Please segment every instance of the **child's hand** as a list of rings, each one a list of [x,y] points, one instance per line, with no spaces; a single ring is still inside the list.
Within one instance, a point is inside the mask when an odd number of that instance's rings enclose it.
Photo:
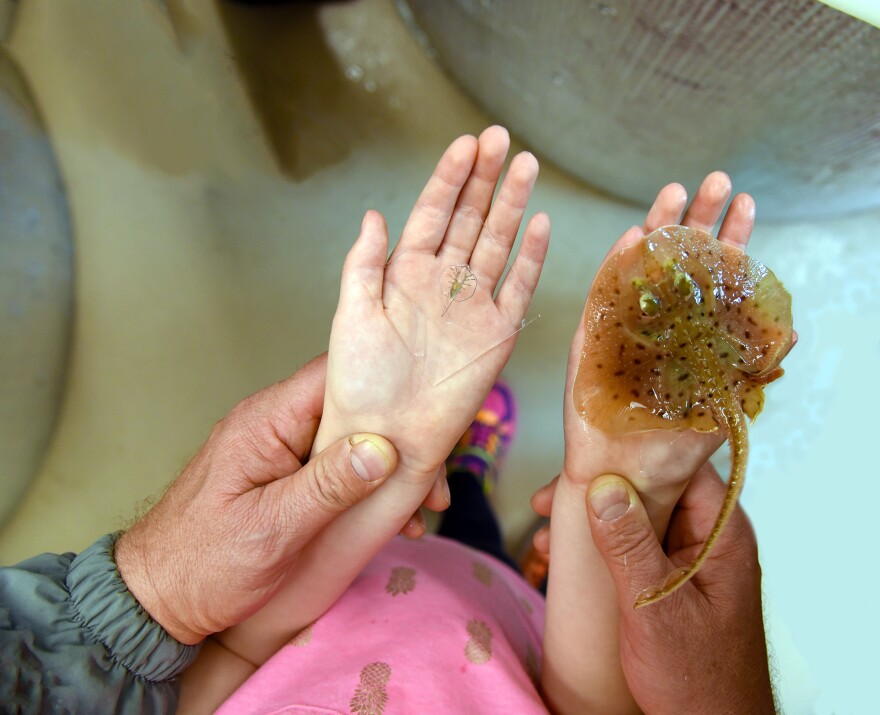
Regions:
[[[418,200],[392,257],[386,262],[388,236],[381,215],[368,211],[359,237],[345,262],[339,304],[332,328],[323,416],[313,447],[314,454],[348,433],[349,425],[360,425],[389,440],[398,450],[396,472],[368,498],[333,521],[304,550],[273,600],[246,622],[222,634],[223,645],[252,663],[262,663],[298,631],[327,611],[380,549],[400,530],[429,493],[435,494],[445,459],[478,410],[508,358],[539,277],[549,242],[549,219],[541,213],[533,217],[526,228],[518,254],[505,279],[501,279],[538,172],[537,160],[526,152],[514,158],[493,205],[492,199],[510,143],[506,130],[491,126],[477,140],[467,135],[455,141],[445,153]],[[477,280],[470,298],[447,307],[441,277],[450,266],[468,266]]]
[[[564,406],[565,458],[560,478],[535,498],[535,506],[547,515],[551,508],[547,497],[552,493],[552,514],[550,526],[551,567],[549,571],[542,676],[542,689],[553,712],[639,712],[620,664],[621,642],[620,619],[614,586],[603,559],[593,543],[584,501],[591,481],[604,474],[623,475],[638,491],[656,532],[662,537],[674,506],[690,478],[724,439],[720,433],[675,432],[658,430],[620,435],[608,435],[583,420],[574,405],[573,390],[584,344],[585,329],[581,319],[570,352]],[[731,192],[730,178],[719,172],[708,175],[683,218],[687,195],[681,185],[668,185],[659,194],[642,227],[634,227],[625,233],[612,249],[612,254],[661,226],[679,223],[711,232]],[[750,236],[754,220],[754,201],[742,193],[733,200],[719,232],[719,239],[742,248]],[[546,547],[546,533],[535,542]]]
[[[345,261],[339,302],[331,333],[324,415],[315,445],[316,451],[350,431],[351,424],[383,435],[398,447],[401,467],[416,481],[432,479],[473,417],[509,357],[539,277],[549,241],[549,219],[540,213],[528,222],[519,251],[507,277],[501,281],[538,172],[537,160],[525,151],[514,158],[493,205],[492,199],[510,143],[506,130],[491,126],[478,139],[462,136],[449,147],[415,205],[401,238],[386,264],[388,237],[383,217],[373,210],[366,214],[360,235]],[[474,277],[457,298],[474,291],[466,300],[449,302],[449,286],[442,282],[450,267],[467,266]]]
[[[564,409],[565,459],[562,478],[584,487],[596,476],[608,473],[624,475],[638,489],[657,528],[661,528],[669,512],[690,478],[723,441],[725,436],[722,432],[700,433],[690,430],[675,432],[657,430],[623,435],[608,435],[584,422],[576,411],[571,395],[584,341],[584,324],[582,319],[574,338],[570,352]],[[705,179],[689,208],[682,218],[687,196],[683,186],[671,184],[662,189],[649,212],[643,227],[630,228],[611,249],[610,255],[636,242],[644,235],[664,225],[679,224],[712,231],[731,192],[731,181],[725,173],[715,171]],[[745,249],[754,224],[755,205],[750,195],[740,194],[733,199],[718,232],[718,240]]]

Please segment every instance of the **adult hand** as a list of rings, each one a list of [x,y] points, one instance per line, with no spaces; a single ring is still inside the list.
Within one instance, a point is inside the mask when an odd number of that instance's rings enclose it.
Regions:
[[[627,684],[638,705],[645,713],[775,713],[761,605],[761,575],[754,532],[743,510],[739,506],[703,569],[678,591],[659,602],[635,611],[632,605],[641,590],[661,582],[671,570],[691,562],[713,525],[725,488],[714,469],[707,463],[693,478],[675,510],[667,534],[667,557],[658,541],[644,507],[632,486],[618,476],[602,476],[590,485],[587,507],[593,539],[611,574],[617,594],[620,612],[620,657]]]
[[[270,599],[296,561],[300,551],[328,522],[375,490],[396,467],[397,456],[394,447],[383,437],[361,433],[335,442],[304,465],[322,414],[326,367],[325,355],[310,362],[293,376],[244,400],[213,428],[212,435],[157,504],[116,543],[115,559],[126,585],[149,614],[180,642],[191,645],[250,616]]]

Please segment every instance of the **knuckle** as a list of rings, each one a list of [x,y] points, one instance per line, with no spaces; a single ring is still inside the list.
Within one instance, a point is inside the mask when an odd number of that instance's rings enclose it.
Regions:
[[[656,546],[656,536],[652,530],[636,520],[625,518],[614,521],[614,526],[606,532],[604,540],[605,552],[607,556],[617,561],[628,563],[632,561],[638,562]]]
[[[497,248],[506,249],[509,242],[505,239],[504,235],[497,230],[488,220],[484,225],[480,236],[480,240],[487,240]]]
[[[420,197],[416,202],[414,210],[427,216],[431,220],[439,222],[443,221],[444,218],[448,218],[448,211]],[[450,184],[441,178],[444,183]]]
[[[337,460],[327,459],[318,459],[313,464],[313,468],[308,471],[310,492],[317,506],[322,509],[334,513],[342,512],[358,501],[362,493],[349,471],[349,467],[340,465]]]
[[[481,225],[483,224],[483,216],[482,211],[473,205],[466,204],[462,204],[455,207],[454,213],[466,220],[471,220],[477,222]]]

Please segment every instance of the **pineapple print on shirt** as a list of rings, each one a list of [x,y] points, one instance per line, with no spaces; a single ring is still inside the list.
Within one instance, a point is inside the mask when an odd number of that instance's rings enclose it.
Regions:
[[[492,643],[493,633],[487,624],[481,620],[473,619],[467,623],[467,631],[470,637],[465,646],[465,654],[468,661],[475,664],[483,664],[488,662],[492,657]]]
[[[491,586],[493,578],[493,572],[486,564],[480,561],[474,561],[472,564],[472,574],[475,579],[487,587]]]
[[[350,712],[354,715],[382,715],[388,699],[385,688],[391,676],[391,668],[387,663],[375,662],[364,667],[360,674],[360,681],[350,702]]]
[[[407,594],[413,590],[416,584],[415,578],[416,570],[408,567],[396,567],[392,569],[391,574],[385,588],[386,592],[394,596],[401,594]]]

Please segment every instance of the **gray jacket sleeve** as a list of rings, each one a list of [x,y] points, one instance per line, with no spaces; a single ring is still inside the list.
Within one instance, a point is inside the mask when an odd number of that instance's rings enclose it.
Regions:
[[[176,709],[179,686],[178,675],[196,658],[198,647],[181,645],[145,612],[126,587],[113,561],[112,552],[118,533],[104,536],[78,556],[71,553],[59,555],[45,554],[0,570],[0,700],[6,713],[173,713]]]

